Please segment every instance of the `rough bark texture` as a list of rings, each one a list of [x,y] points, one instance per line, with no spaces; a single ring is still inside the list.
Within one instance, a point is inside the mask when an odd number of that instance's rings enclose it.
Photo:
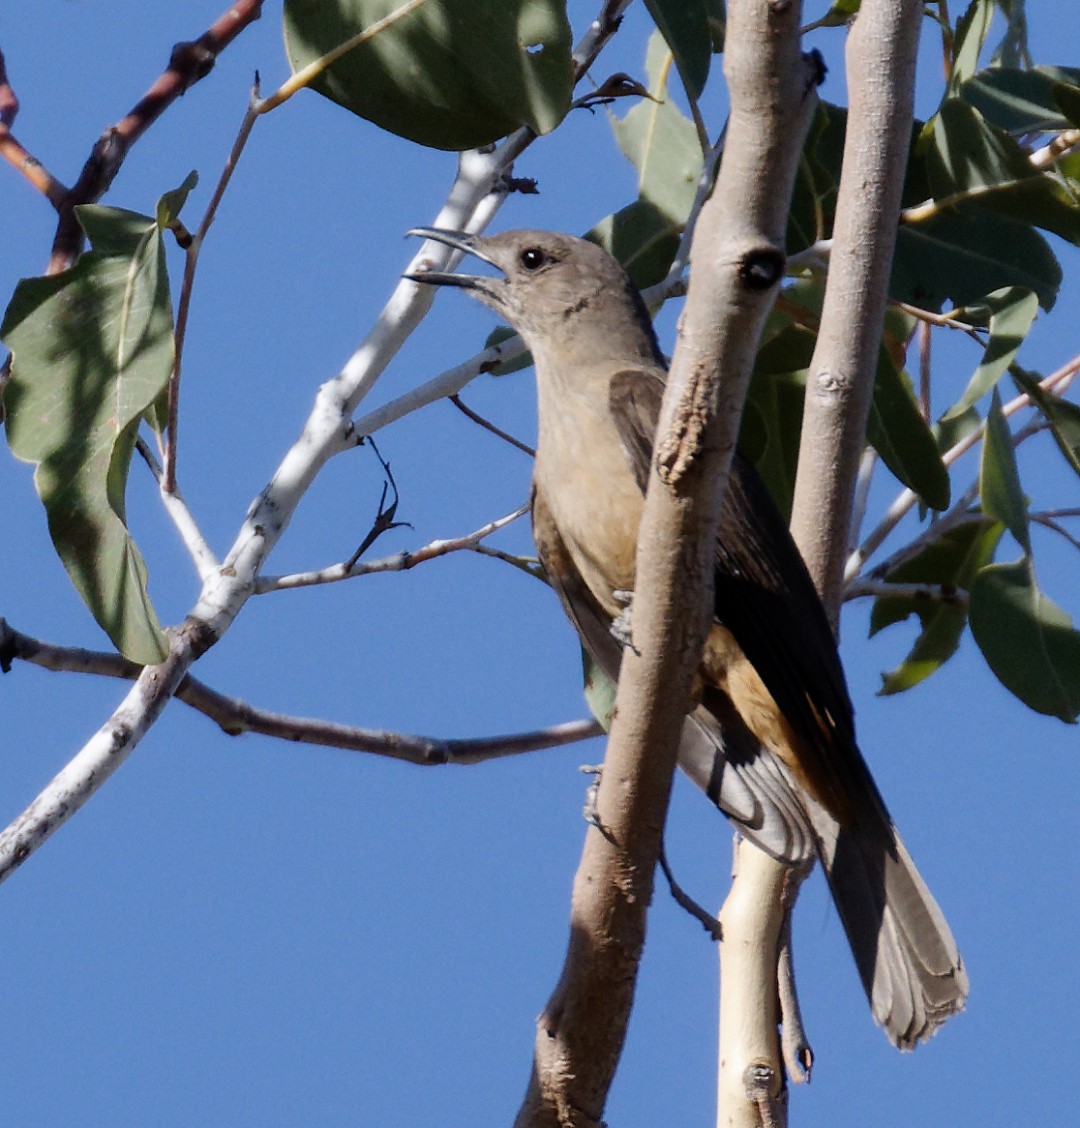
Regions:
[[[784,233],[791,185],[814,99],[814,77],[798,51],[799,6],[738,0],[729,5],[726,66],[732,107],[725,154],[716,190],[702,211],[693,250],[693,269],[664,405],[638,546],[633,649],[624,654],[613,726],[597,801],[599,828],[590,828],[574,885],[569,948],[560,980],[539,1021],[533,1074],[517,1126],[598,1126],[625,1036],[681,729],[709,618],[710,572],[719,508],[759,334],[782,273]]]

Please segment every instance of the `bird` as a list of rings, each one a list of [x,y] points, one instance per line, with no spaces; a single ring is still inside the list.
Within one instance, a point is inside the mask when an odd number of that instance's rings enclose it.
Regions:
[[[736,451],[721,511],[714,560],[714,612],[698,673],[698,695],[680,736],[679,765],[744,835],[781,862],[795,864],[820,859],[875,1019],[896,1047],[911,1050],[965,1006],[969,979],[949,925],[904,846],[857,743],[854,713],[831,625],[798,548],[752,463]],[[509,322],[532,353],[537,388],[538,428],[531,496],[533,534],[541,564],[586,649],[611,679],[617,680],[626,631],[627,600],[633,597],[637,538],[667,370],[646,304],[621,265],[597,243],[554,231],[514,230],[487,236],[427,227],[410,231],[486,263],[495,274],[475,274],[419,269],[405,276],[418,283],[463,289]]]

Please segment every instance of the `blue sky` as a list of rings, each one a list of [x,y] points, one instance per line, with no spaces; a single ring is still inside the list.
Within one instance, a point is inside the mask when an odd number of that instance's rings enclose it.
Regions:
[[[473,768],[424,770],[351,753],[224,736],[207,720],[176,703],[105,789],[0,890],[0,996],[4,1001],[0,1103],[8,1124],[474,1126],[509,1122],[527,1082],[535,1021],[562,965],[570,884],[584,833],[580,765],[601,759],[598,743]],[[819,878],[799,900],[795,951],[804,1012],[818,1061],[813,1083],[792,1093],[793,1126],[1061,1123],[1061,1079],[1072,1075],[1079,864],[1072,831],[1080,785],[1075,729],[1025,711],[988,673],[970,639],[939,676],[903,697],[876,698],[879,676],[905,654],[906,627],[865,641],[868,607],[846,610],[842,647],[865,751],[913,854],[951,921],[972,977],[970,1010],[914,1055],[900,1056],[873,1025],[836,917]],[[318,384],[338,369],[363,337],[413,251],[401,233],[433,218],[453,178],[453,155],[420,150],[305,92],[259,123],[202,257],[186,356],[179,481],[211,544],[220,553],[305,420]],[[550,591],[500,562],[460,553],[401,574],[255,598],[197,672],[216,688],[271,709],[414,733],[461,737],[526,730],[583,715],[577,647]],[[62,180],[73,181],[96,135],[140,98],[177,40],[193,38],[221,12],[220,0],[170,4],[42,0],[0,16],[0,38],[22,107],[15,132]],[[701,929],[658,889],[628,1047],[608,1105],[610,1123],[631,1128],[710,1122],[715,1081],[716,957]],[[379,541],[378,554],[466,532],[525,500],[530,462],[440,402],[379,435],[401,492],[400,528]],[[184,216],[197,219],[233,139],[256,68],[267,91],[285,76],[278,12],[274,5],[137,145],[104,203],[145,211],[196,167],[202,178]],[[125,687],[19,665],[0,681],[0,821],[14,817],[110,714]],[[539,178],[540,197],[512,197],[494,224],[584,230],[631,198],[635,173],[617,152],[604,115],[580,112],[518,162],[517,175]],[[54,556],[27,466],[0,455],[2,615],[23,632],[73,645],[104,645]],[[376,460],[363,448],[329,465],[270,561],[274,573],[318,567],[346,558],[366,533],[383,484]],[[477,351],[494,322],[460,294],[447,293],[372,394],[373,407]],[[669,824],[668,853],[683,885],[710,907],[724,898],[731,831],[688,784],[679,783]],[[197,596],[197,579],[152,487],[135,466],[128,505],[162,621],[178,621]],[[7,166],[0,168],[0,294],[44,266],[52,231],[52,210]],[[536,428],[530,375],[476,380],[465,401],[527,441]],[[1019,358],[1045,372],[1077,352],[1075,279]],[[1028,4],[1036,60],[1080,65],[1080,27],[1041,0]],[[1036,545],[1043,584],[1076,614],[1077,553],[1044,536]],[[1024,456],[1025,483],[1046,505],[1076,498],[1054,453]],[[643,72],[645,21],[638,12],[594,73]],[[843,101],[841,31],[814,37],[832,64],[823,96]],[[920,74],[920,108],[930,111],[938,74],[928,54]],[[527,552],[528,530],[521,522],[495,543]],[[594,6],[574,1],[570,12],[580,33]],[[896,487],[882,481],[874,500],[886,504]],[[1068,272],[1079,260],[1058,242]]]

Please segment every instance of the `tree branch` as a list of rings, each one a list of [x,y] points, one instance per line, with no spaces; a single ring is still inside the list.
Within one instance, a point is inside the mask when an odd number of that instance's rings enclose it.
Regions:
[[[54,239],[48,273],[56,273],[69,267],[82,248],[84,236],[75,216],[75,207],[101,198],[112,184],[132,146],[170,105],[212,70],[218,55],[248,26],[260,17],[263,0],[237,0],[195,41],[177,43],[172,49],[168,66],[143,97],[124,118],[104,131],[95,144],[75,184],[54,204],[59,214],[58,228]]]
[[[613,724],[597,798],[598,824],[589,829],[574,886],[570,945],[560,980],[540,1019],[532,1078],[517,1126],[597,1126],[625,1036],[679,740],[709,620],[712,559],[721,499],[760,330],[783,272],[783,241],[791,186],[813,104],[813,79],[798,50],[798,4],[767,5],[737,0],[729,5],[726,65],[733,109],[717,189],[701,211],[694,247],[695,263],[661,416],[656,450],[638,542],[633,648],[624,651]]]
[[[350,418],[398,350],[431,306],[430,288],[401,279],[363,344],[335,377],[320,387],[307,422],[268,484],[251,505],[223,564],[204,579],[199,599],[183,624],[171,632],[171,654],[161,666],[144,669],[123,703],[0,838],[0,880],[11,874],[52,832],[83,805],[136,748],[196,659],[224,635],[253,592],[264,563],[284,532],[302,497],[324,464],[335,454],[355,447],[360,436]],[[475,231],[484,229],[505,198],[499,187],[517,155],[536,138],[530,129],[520,129],[492,151],[461,153],[457,177],[432,226]],[[131,143],[181,90],[175,89],[183,72],[170,70],[120,126],[105,132],[75,190],[104,193]],[[605,4],[603,10],[613,21],[596,21],[586,36],[589,45],[581,59],[579,76],[612,34],[625,3]],[[237,13],[253,20],[261,4],[253,0],[235,4],[206,35],[213,35]],[[426,250],[423,246],[406,269],[415,272]],[[242,24],[222,36],[221,47],[240,31]],[[63,253],[77,253],[79,241],[65,243]]]
[[[829,270],[818,339],[809,371],[791,529],[834,622],[840,603],[848,533],[857,468],[863,448],[880,345],[900,203],[911,132],[915,61],[922,7],[918,0],[865,0],[847,41],[847,69],[850,103]]]

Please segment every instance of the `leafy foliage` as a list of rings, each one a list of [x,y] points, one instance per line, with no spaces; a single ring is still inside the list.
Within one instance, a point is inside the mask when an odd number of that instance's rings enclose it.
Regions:
[[[486,145],[525,124],[542,135],[557,126],[569,108],[572,83],[571,40],[565,5],[557,0],[503,0],[493,5],[467,0],[429,0],[338,59],[311,84],[314,89],[354,113],[419,144],[452,151]],[[401,7],[403,0],[287,0],[285,7],[285,44],[294,72],[302,69]]]
[[[139,422],[164,392],[173,362],[172,315],[161,235],[195,181],[191,176],[182,188],[163,199],[156,218],[93,205],[80,208],[77,216],[94,246],[69,270],[57,276],[24,280],[16,289],[0,332],[13,354],[12,378],[6,394],[8,440],[15,455],[37,464],[35,483],[45,509],[53,542],[76,588],[121,654],[145,665],[163,660],[168,646],[148,595],[145,563],[126,526],[125,488]]]

